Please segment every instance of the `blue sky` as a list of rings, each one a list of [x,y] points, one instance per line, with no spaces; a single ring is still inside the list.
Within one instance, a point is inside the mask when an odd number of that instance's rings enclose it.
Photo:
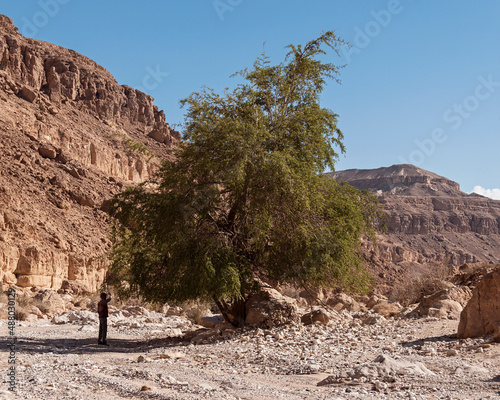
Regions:
[[[333,30],[354,47],[337,58],[331,55],[331,61],[346,66],[341,73],[342,84],[331,83],[324,92],[322,104],[339,114],[339,125],[345,136],[346,154],[341,156],[336,169],[373,168],[407,162],[457,181],[467,193],[480,186],[479,192],[500,198],[500,1],[444,0],[437,1],[409,0],[366,1],[334,0],[299,1],[295,0],[153,0],[149,1],[103,0],[17,0],[1,2],[0,12],[11,17],[24,35],[70,48],[93,59],[111,72],[119,83],[141,88],[155,98],[155,103],[164,111],[171,126],[183,121],[183,113],[178,101],[204,85],[220,91],[237,83],[230,75],[252,64],[262,51],[264,41],[267,53],[276,64],[283,59],[285,45],[304,43],[318,36],[322,30]]]

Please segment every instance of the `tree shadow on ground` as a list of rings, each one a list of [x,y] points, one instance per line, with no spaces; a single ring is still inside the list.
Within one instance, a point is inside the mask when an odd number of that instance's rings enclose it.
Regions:
[[[67,354],[115,353],[130,353],[139,352],[156,348],[173,348],[189,344],[178,337],[168,337],[166,338],[159,338],[139,340],[118,338],[114,339],[108,339],[109,346],[98,345],[97,338],[46,338],[40,339],[18,338],[16,344],[16,349],[17,353],[40,354],[48,353]],[[12,342],[11,338],[0,340],[0,348],[7,349]]]
[[[412,341],[406,341],[401,343],[402,346],[405,347],[422,346],[426,344],[424,343],[443,342],[450,342],[455,341],[457,340],[456,335],[452,334],[450,335],[446,335],[438,336],[423,338]]]

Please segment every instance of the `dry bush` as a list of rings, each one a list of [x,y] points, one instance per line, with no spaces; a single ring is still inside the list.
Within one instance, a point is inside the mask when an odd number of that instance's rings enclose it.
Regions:
[[[389,296],[390,299],[396,301],[405,306],[417,303],[421,301],[423,297],[430,295],[440,290],[448,288],[451,284],[446,280],[450,275],[450,268],[442,264],[437,265],[431,265],[418,270],[414,270],[408,271],[404,280],[407,284],[402,284],[392,290]]]
[[[143,307],[149,310],[153,309],[152,308],[151,304],[150,304],[146,302],[140,297],[133,296],[131,297],[122,297],[116,296],[111,293],[112,302],[109,304],[111,304],[119,309],[128,307],[133,306],[138,306]]]
[[[111,296],[112,300],[110,304],[118,308],[118,309],[123,308],[130,306],[139,306],[145,308],[150,311],[155,311],[160,312],[164,304],[154,303],[148,302],[139,295],[129,295],[131,296],[120,295],[119,291],[111,286],[107,286],[104,290],[102,290],[98,293],[93,295],[95,300],[95,307],[97,307],[97,304],[100,299],[99,296],[101,292],[107,293]]]
[[[485,275],[499,268],[500,264],[476,263],[470,264],[465,264],[456,269],[456,272],[452,278],[452,282],[457,285],[461,285],[468,286],[471,288],[475,287],[479,281],[481,281],[484,276]]]
[[[25,321],[29,315],[29,313],[26,309],[25,306],[17,306],[15,312],[15,319],[19,321]]]
[[[92,306],[97,304],[97,302],[92,298],[90,294],[85,294],[87,295],[78,295],[74,297],[73,305],[74,303],[75,307],[78,307],[84,309],[92,309]]]
[[[50,312],[51,310],[49,305],[38,299],[32,299],[32,300],[29,304],[34,306],[38,308],[42,313],[46,314]]]
[[[299,289],[293,286],[288,286],[286,287],[285,287],[281,290],[282,294],[293,299],[298,300],[300,299],[300,294],[303,289]]]
[[[86,304],[87,309],[93,311],[97,311],[98,303],[100,300],[98,297],[97,299],[95,295],[94,297],[89,299],[89,300]]]
[[[181,308],[183,309],[185,316],[195,323],[199,325],[203,317],[207,316],[210,312],[211,307],[211,303],[198,300],[190,300],[192,301],[187,301],[181,304]]]
[[[16,306],[20,308],[26,307],[34,304],[34,301],[32,297],[26,294],[21,294],[23,295],[17,295],[16,298]]]

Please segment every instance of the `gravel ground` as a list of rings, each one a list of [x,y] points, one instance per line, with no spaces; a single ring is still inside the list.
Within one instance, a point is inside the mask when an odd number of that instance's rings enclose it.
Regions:
[[[393,320],[343,312],[340,318],[326,325],[292,326],[263,330],[240,329],[210,330],[189,341],[173,336],[196,328],[184,317],[163,317],[160,323],[137,322],[137,318],[112,324],[108,329],[109,347],[97,345],[97,324],[78,321],[57,325],[45,320],[17,324],[16,372],[17,394],[7,392],[8,342],[6,320],[0,321],[0,328],[3,333],[0,360],[3,382],[0,388],[0,398],[13,399],[142,399],[259,399],[495,399],[500,397],[500,376],[497,370],[500,363],[500,345],[491,342],[491,338],[460,340],[453,338],[458,321],[429,318]],[[386,355],[396,367],[392,370],[385,365],[372,363],[379,355]],[[317,386],[326,379],[327,385]]]

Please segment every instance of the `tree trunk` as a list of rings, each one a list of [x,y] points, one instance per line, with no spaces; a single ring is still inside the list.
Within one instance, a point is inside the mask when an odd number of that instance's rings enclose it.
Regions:
[[[246,299],[241,299],[235,300],[228,304],[223,300],[218,300],[214,299],[215,302],[226,322],[230,323],[236,327],[242,327],[245,325],[246,313],[246,309],[245,305],[246,303]]]

